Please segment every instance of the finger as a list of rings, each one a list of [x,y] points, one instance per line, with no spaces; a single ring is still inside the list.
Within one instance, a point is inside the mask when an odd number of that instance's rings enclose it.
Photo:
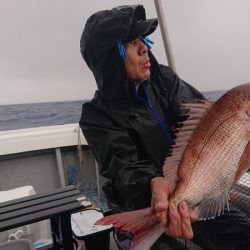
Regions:
[[[155,206],[155,211],[158,212],[162,212],[167,210],[168,206],[168,201],[161,201],[163,202],[158,202]]]
[[[152,214],[155,214],[160,213],[167,210],[168,204],[167,202],[156,202],[158,203],[151,202],[151,208]]]
[[[198,216],[196,215],[195,210],[196,207],[189,209],[189,211],[191,222],[192,223],[197,222],[195,221],[199,220]]]
[[[197,215],[196,215],[192,212],[190,212],[190,219],[192,224],[198,220],[199,219]]]
[[[158,220],[166,224],[166,212],[168,208],[168,202],[166,201],[161,201],[163,202],[158,202],[154,207],[154,211]]]
[[[173,204],[171,204],[169,208],[169,223],[165,231],[166,234],[172,237],[180,237],[182,236],[181,225],[181,219],[176,206]]]
[[[193,232],[190,217],[189,210],[187,205],[186,202],[181,202],[181,203],[178,208],[179,208],[179,211],[181,219],[181,224],[182,238],[185,239],[189,240],[193,238]]]

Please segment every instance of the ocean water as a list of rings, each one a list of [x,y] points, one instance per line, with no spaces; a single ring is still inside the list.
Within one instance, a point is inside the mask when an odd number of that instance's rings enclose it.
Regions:
[[[65,102],[56,102],[40,103],[24,104],[4,105],[0,105],[0,131],[12,130],[17,129],[36,127],[45,126],[56,125],[60,125],[72,123],[78,123],[80,119],[82,104],[86,101],[69,101]],[[214,101],[220,97],[225,91],[210,91],[203,93],[207,99]]]
[[[4,105],[0,105],[0,131],[18,129],[35,127],[55,125],[60,125],[72,123],[78,123],[80,119],[82,105],[85,101],[69,101],[65,102],[58,102],[38,103],[26,104]]]

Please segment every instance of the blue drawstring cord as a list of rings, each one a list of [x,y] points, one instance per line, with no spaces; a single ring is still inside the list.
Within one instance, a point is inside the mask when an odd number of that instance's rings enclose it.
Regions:
[[[152,40],[147,37],[145,37],[141,39],[146,46],[150,49],[152,48],[152,46],[154,43]]]
[[[163,132],[164,136],[166,139],[166,140],[170,146],[174,144],[174,142],[170,132],[169,129],[160,116],[155,110],[152,104],[147,90],[143,84],[144,96],[145,94],[144,98],[137,95],[135,87],[135,83],[134,86],[132,93],[136,99],[141,101],[145,103],[148,107],[151,113],[158,122]]]
[[[118,38],[117,40],[118,50],[119,48],[119,53],[123,60],[126,60],[126,56],[127,58],[125,48],[120,38]]]
[[[148,105],[149,108],[151,112],[156,119],[159,123],[159,124],[163,131],[164,135],[167,140],[169,144],[169,145],[173,145],[173,140],[167,127],[164,123],[160,116],[159,115],[154,109],[147,91],[145,87],[143,85],[144,92],[145,92]]]

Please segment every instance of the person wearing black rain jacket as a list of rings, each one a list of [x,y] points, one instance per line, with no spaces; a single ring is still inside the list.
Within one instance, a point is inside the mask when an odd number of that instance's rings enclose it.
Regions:
[[[105,184],[104,190],[109,202],[120,210],[126,210],[142,208],[150,205],[150,199],[151,195],[149,182],[153,177],[162,175],[162,168],[164,160],[172,143],[173,128],[179,120],[180,104],[191,99],[200,99],[204,97],[199,92],[178,77],[170,68],[158,64],[149,50],[149,55],[151,63],[151,77],[142,83],[136,95],[134,83],[128,80],[125,72],[124,61],[119,54],[117,43],[117,37],[124,41],[129,41],[130,29],[133,18],[145,19],[143,6],[123,6],[107,11],[101,11],[91,16],[87,22],[81,40],[81,52],[86,62],[94,75],[98,88],[92,100],[83,104],[82,114],[80,125],[89,145],[93,151],[100,168],[100,174],[110,180]],[[149,99],[143,97],[145,89]]]
[[[108,182],[104,184],[103,189],[109,204],[116,212],[144,208],[153,205],[157,205],[157,195],[163,174],[162,167],[166,156],[173,142],[174,130],[185,117],[182,113],[181,104],[196,99],[204,99],[203,95],[190,85],[181,79],[168,67],[159,64],[149,49],[153,43],[147,38],[156,28],[158,23],[156,19],[146,19],[144,7],[140,5],[122,6],[108,10],[100,11],[92,15],[87,21],[80,42],[82,56],[93,73],[98,88],[93,99],[83,104],[80,126],[85,137],[98,163],[101,176],[108,178]],[[134,41],[145,44],[147,56],[144,65],[150,69],[150,75],[138,83],[137,79],[130,79],[126,66],[127,54],[124,46]],[[167,234],[175,237],[192,238],[192,234],[177,233],[170,229]],[[180,209],[176,208],[177,215],[182,213]],[[191,228],[190,217],[187,226]]]

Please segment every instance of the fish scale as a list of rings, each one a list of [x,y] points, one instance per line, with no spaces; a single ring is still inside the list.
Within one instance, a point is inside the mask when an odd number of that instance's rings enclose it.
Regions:
[[[188,185],[181,182],[178,186],[181,186],[179,193],[182,193],[178,196],[178,187],[173,196],[172,200],[176,205],[183,200],[186,200],[191,207],[196,204],[197,197],[193,195],[196,188],[202,189],[203,195],[210,199],[211,194],[216,197],[216,192],[220,193],[227,190],[232,185],[234,178],[233,178],[237,169],[237,165],[240,159],[241,154],[247,142],[245,139],[245,143],[242,143],[243,139],[240,134],[244,135],[245,128],[239,124],[237,117],[232,117],[233,121],[229,123],[223,123],[223,124],[218,131],[217,129],[213,135],[214,138],[209,138],[210,134],[211,133],[207,133],[205,139],[202,140],[200,144],[200,150],[207,150],[202,154],[207,157],[199,162],[199,158],[196,162],[198,171],[195,173],[193,168],[192,172],[193,178],[189,181],[193,184],[190,188],[184,187]],[[222,141],[221,148],[220,150],[216,151],[213,150],[214,144],[213,139],[217,141]],[[208,175],[209,171],[214,173],[217,175],[225,177],[220,179],[214,180],[209,180],[209,176],[213,177],[213,175]],[[208,138],[206,146],[204,146],[204,142],[207,136]],[[189,199],[187,194],[191,194],[193,201]],[[230,133],[231,135],[229,143],[224,143],[228,140]],[[230,165],[233,167],[228,168],[222,167]],[[217,126],[213,126],[211,130],[216,129]],[[191,151],[195,151],[194,147],[191,147]],[[192,153],[195,155],[200,154],[197,152]],[[217,167],[214,170],[215,162]],[[205,167],[202,168],[198,167],[201,165]],[[185,161],[181,163],[185,166]],[[183,172],[185,172],[185,168],[182,168]],[[224,190],[220,188],[224,186]],[[209,190],[205,193],[204,190]],[[239,129],[240,126],[243,129]],[[237,131],[233,137],[235,131]],[[236,155],[232,158],[232,155]],[[188,160],[190,161],[190,155]],[[186,172],[184,175],[188,175]],[[201,176],[203,172],[204,176]],[[226,172],[222,170],[227,170]],[[213,155],[210,153],[213,152]],[[237,130],[234,128],[238,128]],[[237,155],[237,151],[239,152]]]

